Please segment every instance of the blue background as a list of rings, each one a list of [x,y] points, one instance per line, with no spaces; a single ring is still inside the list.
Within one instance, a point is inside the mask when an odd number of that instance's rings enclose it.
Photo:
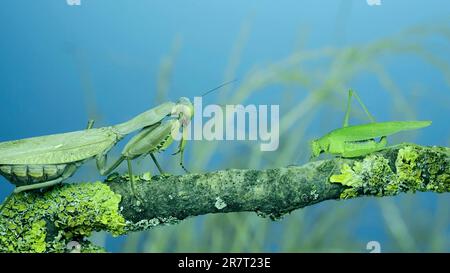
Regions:
[[[393,37],[407,28],[425,26],[450,27],[450,2],[439,0],[418,1],[404,0],[382,0],[382,6],[369,6],[366,1],[242,0],[213,1],[209,0],[148,1],[81,0],[81,6],[68,6],[65,0],[3,0],[0,9],[0,114],[1,120],[0,141],[78,130],[85,127],[88,118],[96,118],[96,126],[105,126],[123,121],[161,102],[155,91],[161,64],[177,46],[167,99],[174,100],[182,96],[192,97],[227,80],[226,69],[239,38],[244,37],[235,74],[242,83],[255,67],[264,67],[283,59],[301,46],[305,51],[323,48],[358,48],[387,37]],[[414,138],[403,137],[421,144],[449,146],[449,75],[419,58],[399,54],[391,55],[382,61],[415,114],[408,117],[433,120],[433,126],[417,133]],[[395,114],[405,110],[391,105],[389,92],[379,92],[384,88],[376,83],[370,73],[364,73],[351,82],[371,111],[379,120],[400,119],[405,116]],[[378,209],[371,208],[375,204],[369,202],[356,226],[355,236],[362,241],[372,238],[389,241],[382,224],[376,222]],[[280,104],[282,116],[293,106],[283,101],[283,89],[275,84],[266,86],[243,103]],[[323,127],[319,113],[306,135],[316,138],[333,127],[340,127],[345,96],[342,92],[339,109]],[[448,69],[450,58],[448,37],[426,37],[426,45]],[[448,206],[448,194],[438,195],[425,193],[414,196],[420,208],[429,208],[425,214],[435,214],[438,199]],[[91,162],[69,181],[100,179]],[[227,166],[217,154],[207,165],[196,168],[199,172]],[[125,238],[112,239],[107,237],[108,250],[121,251]],[[1,177],[0,197],[6,197],[14,187]],[[225,103],[217,92],[208,99],[210,103]],[[444,222],[447,232],[444,238],[444,250],[449,251],[448,222]],[[275,243],[262,249],[268,251],[281,251]],[[300,101],[305,93],[293,89],[294,97]],[[188,149],[188,158],[195,160],[195,147]],[[424,90],[419,94],[413,92],[410,86],[418,86]],[[278,165],[266,163],[257,167],[268,167]],[[272,224],[275,231],[283,221]],[[240,154],[238,146],[233,153]],[[306,69],[315,69],[313,64]]]

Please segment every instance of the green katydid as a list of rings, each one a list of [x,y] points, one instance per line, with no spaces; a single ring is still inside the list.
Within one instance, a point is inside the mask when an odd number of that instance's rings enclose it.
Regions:
[[[360,157],[373,152],[379,151],[386,148],[387,144],[386,136],[398,133],[402,131],[418,129],[431,125],[431,121],[400,121],[376,122],[374,118],[369,112],[367,108],[356,93],[349,89],[346,113],[344,119],[343,128],[335,129],[324,136],[311,142],[312,156],[316,157],[323,153],[328,153],[346,158]],[[351,106],[351,99],[354,95],[371,122],[366,124],[349,126],[349,118]],[[381,138],[377,142],[375,138]]]

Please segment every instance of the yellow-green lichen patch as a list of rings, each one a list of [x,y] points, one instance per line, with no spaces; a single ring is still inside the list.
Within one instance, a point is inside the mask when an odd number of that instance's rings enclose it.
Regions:
[[[422,173],[421,168],[417,165],[419,157],[420,156],[418,152],[413,146],[408,146],[399,150],[395,164],[397,171],[397,176],[400,181],[405,185],[405,187],[414,191],[418,189],[423,188],[423,179],[421,175]]]
[[[121,196],[115,193],[104,183],[97,182],[95,183],[88,183],[59,186],[44,193],[36,193],[26,192],[15,195],[5,207],[0,218],[0,252],[62,252],[67,251],[65,247],[68,242],[89,236],[93,231],[106,230],[115,235],[123,234],[125,230],[125,220],[119,212],[119,204],[121,200]]]
[[[339,183],[345,186],[356,188],[360,187],[364,184],[361,178],[348,164],[343,164],[341,168],[341,174],[336,175],[332,175],[330,178],[330,182],[335,183]],[[358,163],[357,161],[354,168],[357,169],[359,168]]]
[[[353,168],[347,164],[343,164],[341,168],[341,173],[339,174],[333,175],[329,178],[331,183],[339,183],[343,185],[349,187],[343,191],[340,196],[341,199],[348,199],[357,196],[359,189],[361,189],[363,185],[363,181],[361,176],[354,170],[360,170],[360,163],[356,161]]]
[[[449,192],[450,190],[450,175],[446,173],[444,174],[438,175],[436,178],[436,183],[431,183],[427,185],[427,189],[430,190],[432,190],[440,193]]]
[[[389,160],[380,155],[376,154],[374,155],[370,155],[364,158],[362,162],[356,161],[352,167],[345,163],[341,168],[341,174],[330,176],[330,182],[335,183],[339,183],[348,187],[341,193],[340,198],[345,199],[356,197],[361,193],[378,196],[393,195],[399,193],[400,186],[398,178],[389,165]]]
[[[399,186],[398,185],[398,180],[395,174],[389,165],[389,160],[380,155],[372,155],[365,158],[362,163],[359,171],[360,175],[364,177],[364,181],[363,185],[364,193],[372,194],[378,196],[389,195],[393,195],[398,193]]]
[[[443,153],[439,153],[433,150],[423,151],[416,147],[412,146],[406,146],[398,151],[397,157],[395,159],[395,168],[391,167],[389,159],[384,157],[380,154],[367,155],[362,161],[355,161],[352,166],[343,163],[339,174],[333,175],[329,178],[331,183],[339,183],[347,187],[341,194],[340,198],[345,199],[358,196],[360,194],[366,194],[380,196],[394,195],[402,192],[413,191],[411,192],[431,190],[437,192],[446,192],[450,190],[450,177],[448,173],[449,164],[447,164],[448,160]]]
[[[421,159],[422,163],[417,164],[423,169],[422,176],[424,178],[428,178],[429,182],[426,186],[426,190],[430,190],[441,193],[450,191],[450,160],[449,153],[440,153],[438,147],[433,150],[427,151],[422,154]]]

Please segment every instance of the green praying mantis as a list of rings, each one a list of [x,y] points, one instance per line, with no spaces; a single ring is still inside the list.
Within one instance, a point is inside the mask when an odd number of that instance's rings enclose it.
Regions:
[[[188,132],[187,128],[194,114],[194,106],[188,98],[182,97],[176,102],[167,102],[150,109],[126,122],[112,126],[97,128],[93,128],[94,121],[89,121],[86,130],[36,137],[4,142],[0,142],[0,174],[16,186],[13,194],[25,191],[40,189],[53,186],[62,182],[72,176],[81,165],[88,160],[95,158],[97,168],[101,175],[108,175],[120,165],[123,161],[127,161],[130,184],[133,195],[139,199],[135,188],[131,160],[149,154],[161,174],[165,174],[154,154],[163,151],[171,145],[181,129],[182,133],[177,152],[172,155],[180,154],[180,166],[188,173],[183,163],[183,156]],[[119,158],[109,167],[107,167],[107,154],[115,145],[127,135],[141,129],[124,147]],[[235,79],[224,83],[200,95],[202,97],[238,80]],[[10,195],[0,208],[1,212],[13,195]]]
[[[335,129],[324,136],[311,142],[312,157],[316,157],[323,153],[327,153],[347,158],[361,157],[370,153],[385,149],[387,145],[387,136],[403,131],[418,129],[431,125],[431,121],[400,121],[376,122],[374,118],[369,112],[367,108],[356,93],[349,89],[347,107],[342,128]],[[356,98],[371,122],[366,124],[349,126],[349,120],[352,96]],[[380,138],[378,142],[375,138]]]
[[[95,158],[97,167],[101,175],[108,175],[125,160],[128,162],[128,170],[132,192],[136,196],[131,165],[131,160],[141,156],[149,154],[160,172],[164,173],[154,154],[165,150],[174,140],[173,136],[181,129],[182,135],[177,153],[181,153],[180,166],[187,171],[183,164],[183,153],[186,142],[186,128],[193,116],[193,106],[188,98],[182,97],[176,103],[167,102],[146,111],[126,122],[109,127],[93,128],[93,121],[88,122],[88,127],[84,130],[4,142],[0,142],[0,174],[16,186],[14,193],[31,190],[39,189],[52,186],[62,182],[73,175],[76,171],[85,161]],[[107,163],[107,153],[121,140],[127,135],[141,129],[141,131],[131,139],[123,149],[120,156],[110,167],[106,167]],[[0,213],[12,196],[12,194],[0,209]]]

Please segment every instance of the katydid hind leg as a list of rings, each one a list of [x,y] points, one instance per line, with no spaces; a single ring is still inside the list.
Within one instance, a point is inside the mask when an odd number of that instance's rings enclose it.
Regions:
[[[409,142],[405,142],[403,143],[402,143],[394,145],[384,147],[383,149],[398,149],[402,148],[406,146],[411,146],[420,148],[421,146],[417,144]]]
[[[349,118],[351,109],[351,100],[353,92],[352,90],[349,90],[348,95],[346,111],[343,124],[343,127],[348,127],[349,122]]]
[[[374,117],[372,116],[368,110],[368,109],[362,101],[356,92],[352,90],[349,90],[348,95],[347,106],[346,113],[344,118],[343,127],[348,127],[349,123],[349,119],[351,110],[351,98],[354,97],[358,102],[368,117],[371,122],[376,122]]]
[[[353,143],[346,143],[344,147],[344,152],[341,153],[341,156],[347,158],[361,157],[371,153],[376,152],[382,150],[386,147],[387,144],[387,140],[386,136],[382,136],[384,137],[381,137],[380,141],[376,142],[375,140],[370,140],[365,142]]]
[[[373,123],[376,122],[375,118],[373,116],[368,110],[368,109],[362,101],[359,96],[356,92],[352,91],[352,94],[356,99],[360,105],[363,109],[366,114],[371,122]]]

